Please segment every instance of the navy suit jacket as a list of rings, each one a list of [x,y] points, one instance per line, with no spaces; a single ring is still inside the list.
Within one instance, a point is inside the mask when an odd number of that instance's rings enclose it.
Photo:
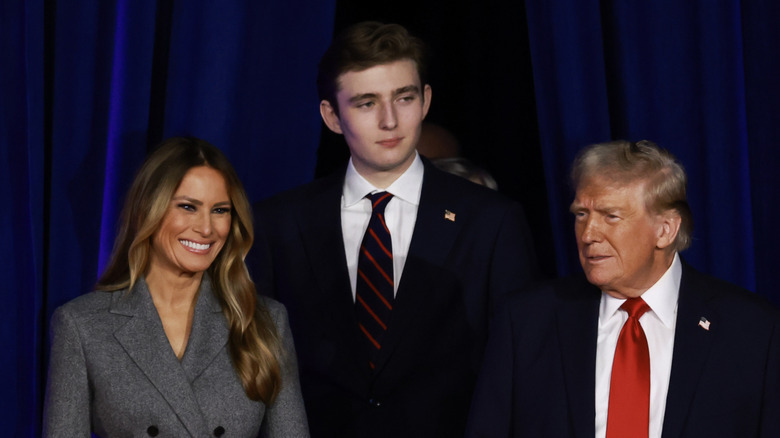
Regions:
[[[502,300],[510,291],[525,284],[536,270],[528,229],[519,205],[486,188],[439,170],[426,161],[418,213],[409,252],[398,287],[391,320],[374,373],[367,367],[368,354],[358,332],[342,237],[340,210],[344,171],[273,197],[255,206],[257,237],[248,261],[259,290],[286,304],[299,359],[302,386],[312,437],[462,436],[487,334],[488,319],[494,303]],[[445,218],[445,210],[455,214],[455,221]]]
[[[513,296],[495,319],[472,409],[467,437],[593,437],[595,433],[595,364],[600,291],[582,278],[556,281],[531,291]],[[780,335],[778,314],[774,308],[759,296],[698,272],[683,262],[670,380],[662,433],[664,437],[780,437]],[[702,316],[711,322],[708,331],[698,325]]]

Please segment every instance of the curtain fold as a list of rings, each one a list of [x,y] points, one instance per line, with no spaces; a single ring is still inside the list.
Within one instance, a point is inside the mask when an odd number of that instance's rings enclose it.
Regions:
[[[570,164],[577,150],[584,145],[609,139],[611,115],[607,93],[606,63],[602,33],[602,24],[598,0],[528,0],[526,4],[539,129],[540,145],[543,157],[558,275],[566,275],[575,271],[579,265],[573,233],[573,225],[568,207],[573,199],[568,176]]]
[[[0,348],[4,352],[0,359],[0,386],[3,408],[0,412],[0,422],[9,436],[36,436],[36,421],[41,403],[44,340],[42,323],[43,219],[44,186],[43,181],[44,126],[43,69],[43,1],[5,2],[0,10],[0,76],[0,202],[5,208],[0,218],[0,276],[3,280],[3,305],[0,309]]]
[[[216,144],[232,160],[253,201],[312,179],[321,127],[315,81],[317,61],[331,40],[336,0],[228,2],[157,0],[71,1],[9,0],[0,7],[0,200],[7,209],[0,217],[0,271],[4,304],[0,314],[3,355],[0,359],[1,423],[11,436],[38,436],[45,379],[48,319],[55,307],[92,288],[110,253],[125,191],[148,150],[163,137],[192,134]],[[780,304],[780,279],[774,273],[775,248],[780,247],[780,230],[773,222],[780,213],[780,59],[780,29],[772,18],[780,16],[780,3],[765,0],[709,2],[705,0],[632,3],[613,0],[525,0],[539,133],[558,274],[565,275],[579,271],[570,213],[569,166],[577,151],[587,144],[618,138],[652,140],[676,154],[687,168],[695,226],[693,247],[682,255],[697,268],[753,290]],[[485,65],[467,54],[480,51],[480,27],[506,22],[481,16],[466,40],[471,50],[453,49],[474,66]],[[463,112],[491,110],[476,91]],[[465,39],[433,34],[434,47]],[[484,2],[478,7],[458,2],[474,11],[507,10]],[[499,68],[478,76],[477,83],[505,71]],[[454,96],[439,96],[438,102],[460,102],[456,86]],[[492,147],[491,143],[514,144],[511,139],[497,139],[473,147]],[[480,83],[466,84],[484,93]],[[540,190],[523,186],[511,190]]]
[[[0,198],[8,211],[0,216],[0,237],[5,243],[0,257],[5,303],[0,321],[4,354],[0,360],[1,398],[9,408],[0,411],[0,421],[11,436],[39,436],[48,346],[48,320],[55,307],[92,289],[110,254],[126,190],[144,157],[162,135],[199,135],[221,148],[231,159],[253,200],[312,179],[320,126],[315,84],[316,63],[331,39],[334,1],[318,1],[217,3],[208,1],[136,0],[54,2],[18,0],[4,3],[0,11]]]
[[[780,17],[780,3],[773,1],[744,1],[741,9],[745,86],[746,91],[747,147],[749,158],[753,226],[755,238],[755,252],[757,291],[768,296],[776,303],[780,304],[780,278],[777,274],[777,250],[780,246],[780,229],[775,221],[780,215],[780,147],[780,80],[780,55],[780,29],[773,18]]]
[[[564,212],[573,195],[562,188],[576,151],[588,144],[612,139],[651,140],[675,154],[686,168],[689,178],[689,196],[695,225],[693,246],[682,255],[697,268],[756,291],[756,264],[768,263],[765,253],[756,261],[754,241],[776,232],[763,228],[754,231],[753,202],[757,193],[751,182],[750,153],[754,150],[765,151],[775,146],[770,142],[748,141],[746,87],[761,86],[745,80],[746,50],[750,50],[756,39],[744,41],[744,29],[767,18],[754,15],[743,23],[740,1],[720,2],[717,7],[707,1],[630,3],[617,1],[583,2],[564,0],[543,1],[527,0],[527,6],[540,127],[548,188],[550,194],[559,273],[564,274],[579,271],[571,221]],[[759,293],[780,298],[775,291],[758,289]]]

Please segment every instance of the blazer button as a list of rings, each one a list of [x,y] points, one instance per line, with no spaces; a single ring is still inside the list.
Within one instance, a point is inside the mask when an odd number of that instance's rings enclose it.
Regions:
[[[156,437],[159,433],[159,431],[157,427],[153,425],[151,426],[149,426],[146,431],[149,436]]]
[[[369,399],[369,405],[375,408],[378,408],[382,406],[382,402],[379,400],[374,398],[370,398],[372,399]]]
[[[218,426],[213,432],[213,435],[217,437],[218,437],[222,436],[225,432],[225,430],[222,426]]]

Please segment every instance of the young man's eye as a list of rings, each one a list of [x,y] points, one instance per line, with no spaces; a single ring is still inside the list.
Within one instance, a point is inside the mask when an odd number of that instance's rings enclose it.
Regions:
[[[374,102],[369,101],[367,102],[363,102],[358,104],[357,107],[360,108],[370,108],[374,106]]]
[[[399,97],[399,101],[404,102],[410,102],[415,100],[417,96],[413,95],[407,95]]]

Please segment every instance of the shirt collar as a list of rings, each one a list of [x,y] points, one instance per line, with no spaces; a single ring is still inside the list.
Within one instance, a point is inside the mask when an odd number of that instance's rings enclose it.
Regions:
[[[420,197],[424,171],[424,166],[418,153],[415,150],[415,156],[414,160],[407,170],[393,182],[390,186],[385,189],[380,189],[374,186],[359,174],[355,168],[351,158],[348,164],[344,182],[343,192],[343,201],[345,208],[353,205],[365,198],[365,196],[371,193],[381,191],[386,191],[394,195],[394,197],[401,199],[414,205],[418,205]]]
[[[675,322],[680,283],[682,274],[682,266],[679,256],[676,252],[673,261],[671,265],[664,274],[657,282],[641,295],[643,299],[666,327],[673,327]],[[604,324],[615,315],[618,310],[625,300],[613,297],[607,294],[602,291],[600,306],[599,323],[600,325]]]

